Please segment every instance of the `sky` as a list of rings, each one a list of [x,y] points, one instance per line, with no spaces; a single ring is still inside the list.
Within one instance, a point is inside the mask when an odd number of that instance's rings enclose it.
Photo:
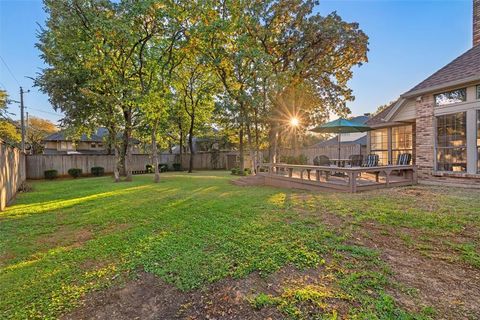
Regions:
[[[353,90],[356,100],[347,104],[354,116],[376,111],[377,107],[393,100],[467,50],[472,46],[472,0],[431,1],[409,0],[400,1],[388,0],[320,0],[320,5],[316,8],[323,16],[335,11],[346,21],[359,23],[360,27],[369,37],[369,62],[360,67],[354,69],[354,75],[349,85]],[[0,0],[0,88],[7,90],[11,100],[19,100],[19,86],[31,91],[24,96],[28,114],[56,121],[61,118],[61,114],[55,113],[48,101],[48,97],[35,88],[30,77],[35,77],[44,65],[35,46],[38,24],[43,25],[46,17],[40,0]],[[19,108],[17,102],[9,105],[9,111],[16,114],[11,118],[19,119]]]

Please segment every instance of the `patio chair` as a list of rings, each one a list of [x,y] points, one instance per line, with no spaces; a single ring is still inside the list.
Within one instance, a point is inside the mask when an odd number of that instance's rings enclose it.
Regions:
[[[398,155],[397,162],[396,164],[399,165],[409,165],[411,161],[412,157],[413,156],[409,153],[403,153]]]
[[[349,157],[351,166],[356,167],[362,166],[363,160],[363,155],[350,155]]]
[[[362,167],[374,167],[378,166],[379,160],[379,156],[376,154],[368,154],[366,158],[362,164]],[[379,173],[381,172],[370,172],[375,175],[375,179],[377,183],[379,180]]]
[[[320,156],[316,156],[313,160],[314,165],[319,166],[330,166],[330,160],[327,156],[323,155],[318,155]]]
[[[398,155],[396,165],[409,165],[412,159],[412,155],[409,153],[403,153]],[[399,177],[402,173],[402,170],[400,170],[396,173]],[[403,173],[405,177],[406,172],[404,170]]]
[[[378,166],[379,158],[380,157],[376,154],[368,154],[366,158],[362,165],[362,167],[374,167]]]

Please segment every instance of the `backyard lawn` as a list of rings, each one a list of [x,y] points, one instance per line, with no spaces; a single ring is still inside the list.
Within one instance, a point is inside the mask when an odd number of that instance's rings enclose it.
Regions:
[[[0,318],[13,319],[38,318],[146,318],[289,319],[391,319],[480,318],[480,191],[420,186],[383,190],[356,194],[314,193],[256,186],[242,187],[231,184],[233,177],[223,171],[194,173],[164,173],[160,183],[154,184],[150,175],[135,176],[133,182],[113,183],[110,177],[32,182],[33,191],[19,195],[15,204],[0,214]]]

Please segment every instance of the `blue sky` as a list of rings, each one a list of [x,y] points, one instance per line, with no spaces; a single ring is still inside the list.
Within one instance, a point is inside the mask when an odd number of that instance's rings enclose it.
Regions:
[[[377,107],[394,99],[471,47],[472,39],[472,0],[433,1],[347,0],[321,0],[318,9],[323,15],[335,11],[346,21],[356,21],[370,38],[369,63],[355,69],[354,77],[349,84],[354,91],[357,100],[348,104],[354,115],[375,111]],[[12,99],[19,100],[19,85],[31,90],[25,97],[25,104],[30,114],[56,121],[61,117],[55,114],[48,101],[48,97],[39,92],[36,88],[32,88],[32,81],[25,76],[33,77],[43,66],[38,50],[34,46],[36,39],[37,22],[42,25],[46,17],[42,7],[42,2],[38,0],[0,0],[0,55],[9,67],[13,75],[8,71],[4,63],[0,59],[0,87],[8,91]],[[18,116],[18,104],[11,104],[9,110]]]

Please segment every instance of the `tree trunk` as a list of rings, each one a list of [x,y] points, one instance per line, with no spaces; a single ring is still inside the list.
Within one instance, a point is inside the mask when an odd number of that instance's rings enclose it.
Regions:
[[[271,127],[269,137],[270,142],[269,144],[270,146],[269,151],[270,149],[269,156],[269,162],[272,163],[276,163],[277,158],[276,160],[278,141],[278,134],[276,124],[272,124],[272,129]]]
[[[120,174],[119,167],[121,164],[121,160],[119,154],[120,153],[119,150],[118,146],[115,145],[117,144],[113,144],[114,148],[114,181],[116,182],[120,182]]]
[[[152,138],[151,136],[152,144],[152,156],[154,164],[154,171],[155,175],[154,176],[154,182],[157,183],[160,181],[159,166],[159,162],[157,148],[156,134],[157,128],[157,122],[154,123],[152,130]]]
[[[256,161],[256,157],[255,152],[253,146],[251,133],[250,124],[248,124],[247,127],[247,140],[250,158],[250,162],[252,173],[256,173],[257,164]]]
[[[243,124],[241,124],[239,132],[239,167],[242,173],[243,173],[245,168],[244,165],[244,143],[243,139],[244,137]]]
[[[193,137],[194,121],[195,116],[192,112],[191,118],[190,116],[191,119],[189,131],[189,145],[190,151],[189,168],[188,173],[192,173],[193,169],[194,158],[193,141]]]
[[[183,147],[184,149],[183,142],[183,132],[181,126],[180,127],[179,126],[180,130],[179,149],[179,162],[181,167],[183,163],[182,159],[183,157]]]
[[[131,144],[129,144],[127,150],[126,161],[126,177],[125,181],[131,181],[133,180],[132,165],[132,148]]]
[[[260,148],[259,145],[259,136],[258,117],[258,113],[256,107],[255,109],[255,124],[254,122],[255,130],[255,161],[257,166],[262,163],[263,163],[263,159],[259,159]],[[255,173],[257,173],[257,167],[255,167]]]
[[[131,129],[132,115],[130,110],[128,110],[124,112],[125,122],[126,122],[124,135],[124,147],[125,157],[124,159],[125,165],[124,165],[126,177],[125,181],[132,181],[132,159],[131,136]]]

